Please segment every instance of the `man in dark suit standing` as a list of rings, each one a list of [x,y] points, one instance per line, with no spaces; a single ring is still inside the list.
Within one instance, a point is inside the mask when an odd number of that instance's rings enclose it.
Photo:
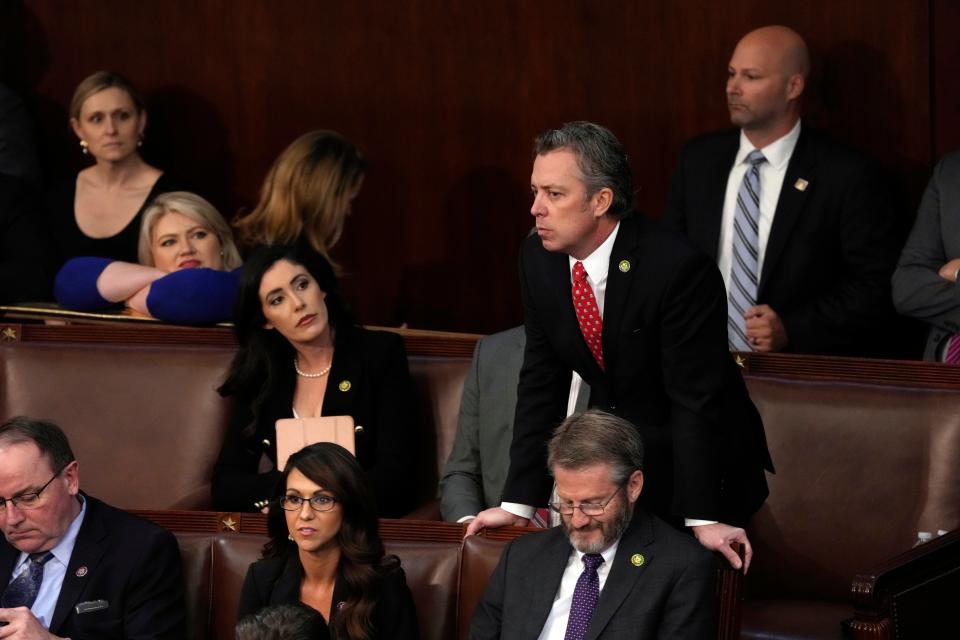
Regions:
[[[889,284],[899,250],[891,201],[875,166],[864,157],[800,125],[801,101],[809,70],[809,55],[801,36],[786,27],[772,26],[754,30],[740,40],[729,63],[726,95],[731,120],[739,129],[696,137],[684,147],[670,192],[663,222],[688,236],[692,243],[717,261],[729,295],[729,345],[734,351],[775,351],[843,355],[888,355],[896,351],[890,325],[894,318]]]
[[[177,543],[172,534],[148,522],[111,507],[79,491],[78,463],[63,432],[56,425],[20,416],[0,426],[0,524],[5,540],[0,541],[0,621],[3,637],[12,640],[67,638],[74,640],[134,639],[181,640],[185,635],[184,581]]]
[[[634,426],[610,414],[593,410],[567,418],[551,439],[548,449],[548,465],[556,481],[557,502],[550,507],[561,514],[563,524],[546,532],[527,535],[516,540],[505,550],[474,615],[470,633],[471,640],[583,638],[644,640],[653,638],[700,639],[716,635],[716,600],[714,596],[717,563],[713,556],[690,538],[635,505],[644,489],[644,448]]]
[[[764,469],[772,469],[760,420],[726,345],[726,300],[720,275],[708,258],[681,238],[634,214],[632,172],[621,144],[609,130],[590,122],[575,122],[545,133],[537,139],[531,184],[537,233],[523,243],[520,261],[521,285],[525,311],[526,347],[520,378],[509,470],[500,507],[484,511],[468,526],[468,535],[484,527],[526,523],[536,507],[546,503],[551,485],[543,457],[551,430],[563,420],[582,380],[590,385],[590,406],[610,411],[634,424],[645,441],[647,486],[640,504],[654,513],[691,527],[703,546],[722,551],[736,568],[741,564],[729,544],[746,542],[748,564],[751,552],[742,526],[768,495]]]

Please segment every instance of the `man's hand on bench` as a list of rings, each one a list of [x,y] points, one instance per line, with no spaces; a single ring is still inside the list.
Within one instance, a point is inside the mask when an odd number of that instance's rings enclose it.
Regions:
[[[499,507],[494,507],[480,512],[475,519],[470,522],[466,530],[465,536],[475,535],[484,528],[499,528],[505,526],[527,526],[529,521],[526,519],[511,513]]]
[[[696,538],[706,548],[714,551],[718,551],[725,556],[734,569],[740,569],[742,564],[745,575],[752,559],[752,549],[744,529],[720,523],[709,524],[691,527]],[[743,564],[732,546],[741,542],[744,546],[745,554]]]

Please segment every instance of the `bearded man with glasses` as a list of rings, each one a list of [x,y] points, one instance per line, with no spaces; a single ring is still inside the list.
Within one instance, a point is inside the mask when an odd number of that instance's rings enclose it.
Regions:
[[[562,526],[518,538],[505,550],[473,618],[470,640],[518,639],[523,640],[581,640],[586,637],[601,639],[706,638],[716,633],[716,601],[714,596],[717,562],[713,555],[693,539],[635,505],[644,487],[642,442],[635,427],[621,418],[595,409],[568,417],[555,432],[548,445],[548,465],[556,483],[558,501],[549,505],[562,516]]]
[[[4,539],[0,541],[0,637],[11,640],[46,640],[58,638],[101,640],[136,638],[181,640],[185,635],[184,581],[178,546],[173,535],[157,526],[112,507],[80,491],[79,467],[63,430],[51,423],[19,416],[0,426],[0,526]]]

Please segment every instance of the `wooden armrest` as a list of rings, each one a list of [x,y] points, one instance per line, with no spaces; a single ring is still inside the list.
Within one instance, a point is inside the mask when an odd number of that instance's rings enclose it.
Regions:
[[[849,626],[852,637],[856,639],[932,638],[956,624],[956,595],[960,590],[960,531],[953,531],[922,545],[915,547],[864,573],[856,575],[851,586],[855,615]]]

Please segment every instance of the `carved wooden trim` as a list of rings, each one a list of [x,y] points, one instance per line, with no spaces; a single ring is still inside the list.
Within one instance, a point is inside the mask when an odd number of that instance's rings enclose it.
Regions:
[[[733,358],[740,360],[741,369],[746,376],[765,376],[782,378],[849,382],[923,388],[960,389],[960,367],[932,362],[854,358],[784,354],[736,353]]]
[[[850,632],[850,637],[854,640],[894,640],[893,625],[892,620],[888,618],[881,618],[883,619],[872,621],[868,621],[856,619],[850,622],[848,628]]]

